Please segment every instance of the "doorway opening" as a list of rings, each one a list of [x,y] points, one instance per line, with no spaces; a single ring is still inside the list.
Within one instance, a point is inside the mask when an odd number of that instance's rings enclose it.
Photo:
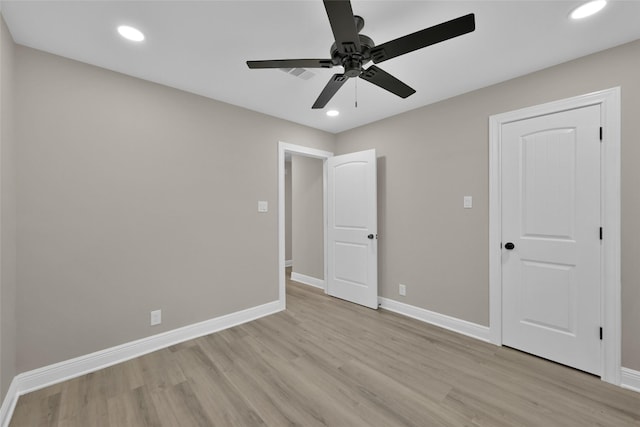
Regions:
[[[286,263],[293,281],[325,290],[324,257],[324,190],[323,185],[324,165],[321,159],[297,155],[287,155],[285,163],[285,219]]]
[[[279,249],[278,259],[279,265],[279,301],[282,309],[286,309],[286,276],[287,256],[286,252],[287,245],[286,241],[287,235],[286,212],[286,158],[290,156],[299,156],[314,159],[319,159],[323,161],[322,170],[322,186],[323,190],[322,201],[322,219],[323,229],[322,234],[323,248],[322,252],[324,256],[323,268],[323,276],[326,280],[327,274],[327,265],[326,261],[327,251],[327,188],[326,177],[327,159],[334,156],[332,152],[325,151],[283,142],[279,142],[278,149],[278,173],[279,177],[278,202],[278,219]]]

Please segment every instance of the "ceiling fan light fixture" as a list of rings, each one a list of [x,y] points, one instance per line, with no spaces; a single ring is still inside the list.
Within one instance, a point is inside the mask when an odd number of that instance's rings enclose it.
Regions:
[[[607,2],[606,0],[594,0],[583,4],[574,9],[570,14],[570,17],[575,20],[582,19],[592,15],[600,11],[606,6]]]
[[[331,117],[335,117],[339,115],[340,114],[339,111],[335,110],[328,110],[326,113],[327,116]]]
[[[124,38],[128,40],[136,42],[142,42],[145,38],[144,34],[139,30],[133,27],[125,25],[122,25],[117,28],[118,33]]]

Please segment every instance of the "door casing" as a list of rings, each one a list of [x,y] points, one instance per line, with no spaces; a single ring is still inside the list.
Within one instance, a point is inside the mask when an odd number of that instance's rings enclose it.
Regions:
[[[609,89],[491,116],[489,120],[490,139],[489,178],[490,220],[489,231],[490,315],[490,341],[497,345],[502,345],[502,265],[501,170],[501,128],[503,124],[553,113],[593,105],[601,105],[601,123],[603,127],[601,182],[602,195],[601,204],[601,214],[604,233],[602,257],[601,290],[601,315],[603,332],[601,380],[620,386],[621,372],[621,334],[620,223],[620,119],[620,86]]]

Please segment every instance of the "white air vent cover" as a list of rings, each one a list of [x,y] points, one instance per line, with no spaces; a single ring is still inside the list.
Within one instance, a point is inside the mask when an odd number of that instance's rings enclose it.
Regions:
[[[304,80],[308,80],[315,76],[315,73],[303,68],[280,68],[280,70],[286,73],[294,76]]]

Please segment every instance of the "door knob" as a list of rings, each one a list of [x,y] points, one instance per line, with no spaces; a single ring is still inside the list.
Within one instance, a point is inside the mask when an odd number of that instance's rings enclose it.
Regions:
[[[505,249],[509,250],[513,250],[515,247],[514,243],[511,242],[507,242],[504,247],[505,247]]]
[[[374,239],[374,234],[370,234],[366,237],[369,239]]]

